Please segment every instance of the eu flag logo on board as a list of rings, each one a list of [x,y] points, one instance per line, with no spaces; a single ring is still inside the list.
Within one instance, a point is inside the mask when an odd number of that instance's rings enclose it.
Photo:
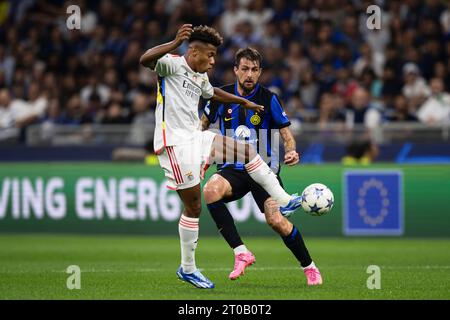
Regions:
[[[402,235],[404,231],[403,222],[403,188],[402,175],[401,171],[373,171],[347,170],[344,175],[344,208],[343,212],[344,216],[344,234],[349,235]]]

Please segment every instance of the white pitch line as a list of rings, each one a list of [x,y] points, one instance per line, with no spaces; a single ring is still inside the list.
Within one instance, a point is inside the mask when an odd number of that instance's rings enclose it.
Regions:
[[[169,270],[166,268],[143,268],[141,269],[128,269],[124,270],[118,269],[81,269],[82,272],[93,272],[91,273],[100,272],[163,272]],[[380,269],[400,269],[398,270],[407,269],[450,269],[450,265],[445,265],[441,266],[437,265],[426,265],[424,266],[380,266]],[[286,271],[297,270],[301,270],[301,267],[261,267],[251,266],[249,270],[258,271],[267,271],[282,270]],[[353,266],[321,266],[321,268],[326,269],[357,269],[366,270],[366,266],[357,267]],[[220,268],[199,268],[200,272],[201,271],[209,272],[207,271],[216,272],[229,271],[233,268],[218,267]],[[55,271],[55,270],[51,272],[63,272],[61,271]]]
[[[168,268],[150,268],[128,269],[101,269],[91,268],[83,269],[81,266],[81,273],[119,273],[123,272],[130,273],[136,272],[138,273],[155,272],[163,272],[168,271]],[[379,265],[380,269],[404,270],[407,269],[433,269],[437,270],[442,269],[450,269],[450,265],[434,265],[412,266],[385,266]],[[260,267],[252,266],[249,270],[256,271],[274,271],[278,270],[282,271],[301,270],[301,267]],[[30,270],[0,270],[0,274],[3,273],[41,273],[45,272],[60,273],[66,273],[66,270],[44,270],[40,271]],[[339,269],[353,269],[351,270],[360,269],[365,271],[367,266],[337,266],[323,265],[319,268],[328,270]],[[200,268],[199,271],[212,272],[230,271],[232,267],[220,267],[218,268]]]

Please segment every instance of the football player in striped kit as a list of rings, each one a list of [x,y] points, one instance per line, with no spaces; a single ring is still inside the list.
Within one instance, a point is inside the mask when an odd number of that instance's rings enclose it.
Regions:
[[[295,139],[289,128],[290,122],[277,95],[260,84],[259,80],[262,70],[262,57],[256,49],[250,48],[243,48],[238,50],[235,56],[235,68],[236,82],[221,88],[226,91],[245,98],[265,107],[264,112],[248,111],[233,103],[223,103],[215,101],[207,104],[201,119],[203,131],[208,129],[211,123],[219,122],[221,133],[225,135],[229,134],[236,139],[243,139],[254,143],[259,154],[264,156],[268,165],[277,176],[281,184],[278,134],[283,138],[285,152],[284,163],[290,166],[296,165],[299,161]],[[246,247],[239,234],[229,211],[224,204],[242,198],[250,191],[261,212],[265,214],[266,221],[281,237],[286,246],[290,249],[303,269],[308,285],[322,285],[322,278],[309,253],[299,229],[283,216],[275,202],[265,190],[251,179],[243,163],[225,163],[218,166],[218,171],[208,181],[203,189],[204,199],[211,215],[224,238],[235,253],[235,265],[228,278],[234,280],[243,275],[246,268],[255,262],[255,257],[250,250]]]

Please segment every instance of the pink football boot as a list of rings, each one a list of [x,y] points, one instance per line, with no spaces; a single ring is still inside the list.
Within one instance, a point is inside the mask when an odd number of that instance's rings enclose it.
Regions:
[[[313,266],[304,269],[304,272],[307,279],[307,283],[309,286],[314,285],[321,285],[323,281],[319,270],[317,267]]]
[[[232,281],[233,280],[237,279],[239,276],[243,275],[246,268],[254,263],[255,263],[255,258],[253,254],[249,251],[248,252],[242,253],[235,255],[235,259],[234,270],[230,273],[229,277]]]

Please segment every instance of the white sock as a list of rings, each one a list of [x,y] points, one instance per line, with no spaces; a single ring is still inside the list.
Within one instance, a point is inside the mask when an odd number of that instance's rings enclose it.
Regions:
[[[279,205],[285,207],[289,202],[291,197],[281,186],[274,173],[264,161],[259,154],[247,164],[245,166],[246,171],[251,177],[255,181],[269,193],[272,198],[277,201]]]
[[[315,269],[316,267],[313,261],[312,260],[311,264],[303,268],[303,270],[314,267]]]
[[[233,249],[236,256],[237,255],[239,255],[237,254],[248,252],[248,250],[245,245],[239,245],[239,246]]]
[[[199,230],[199,218],[193,218],[187,217],[182,214],[179,221],[179,230],[181,249],[181,265],[184,273],[192,273],[196,270],[195,257],[195,251],[197,246]]]

